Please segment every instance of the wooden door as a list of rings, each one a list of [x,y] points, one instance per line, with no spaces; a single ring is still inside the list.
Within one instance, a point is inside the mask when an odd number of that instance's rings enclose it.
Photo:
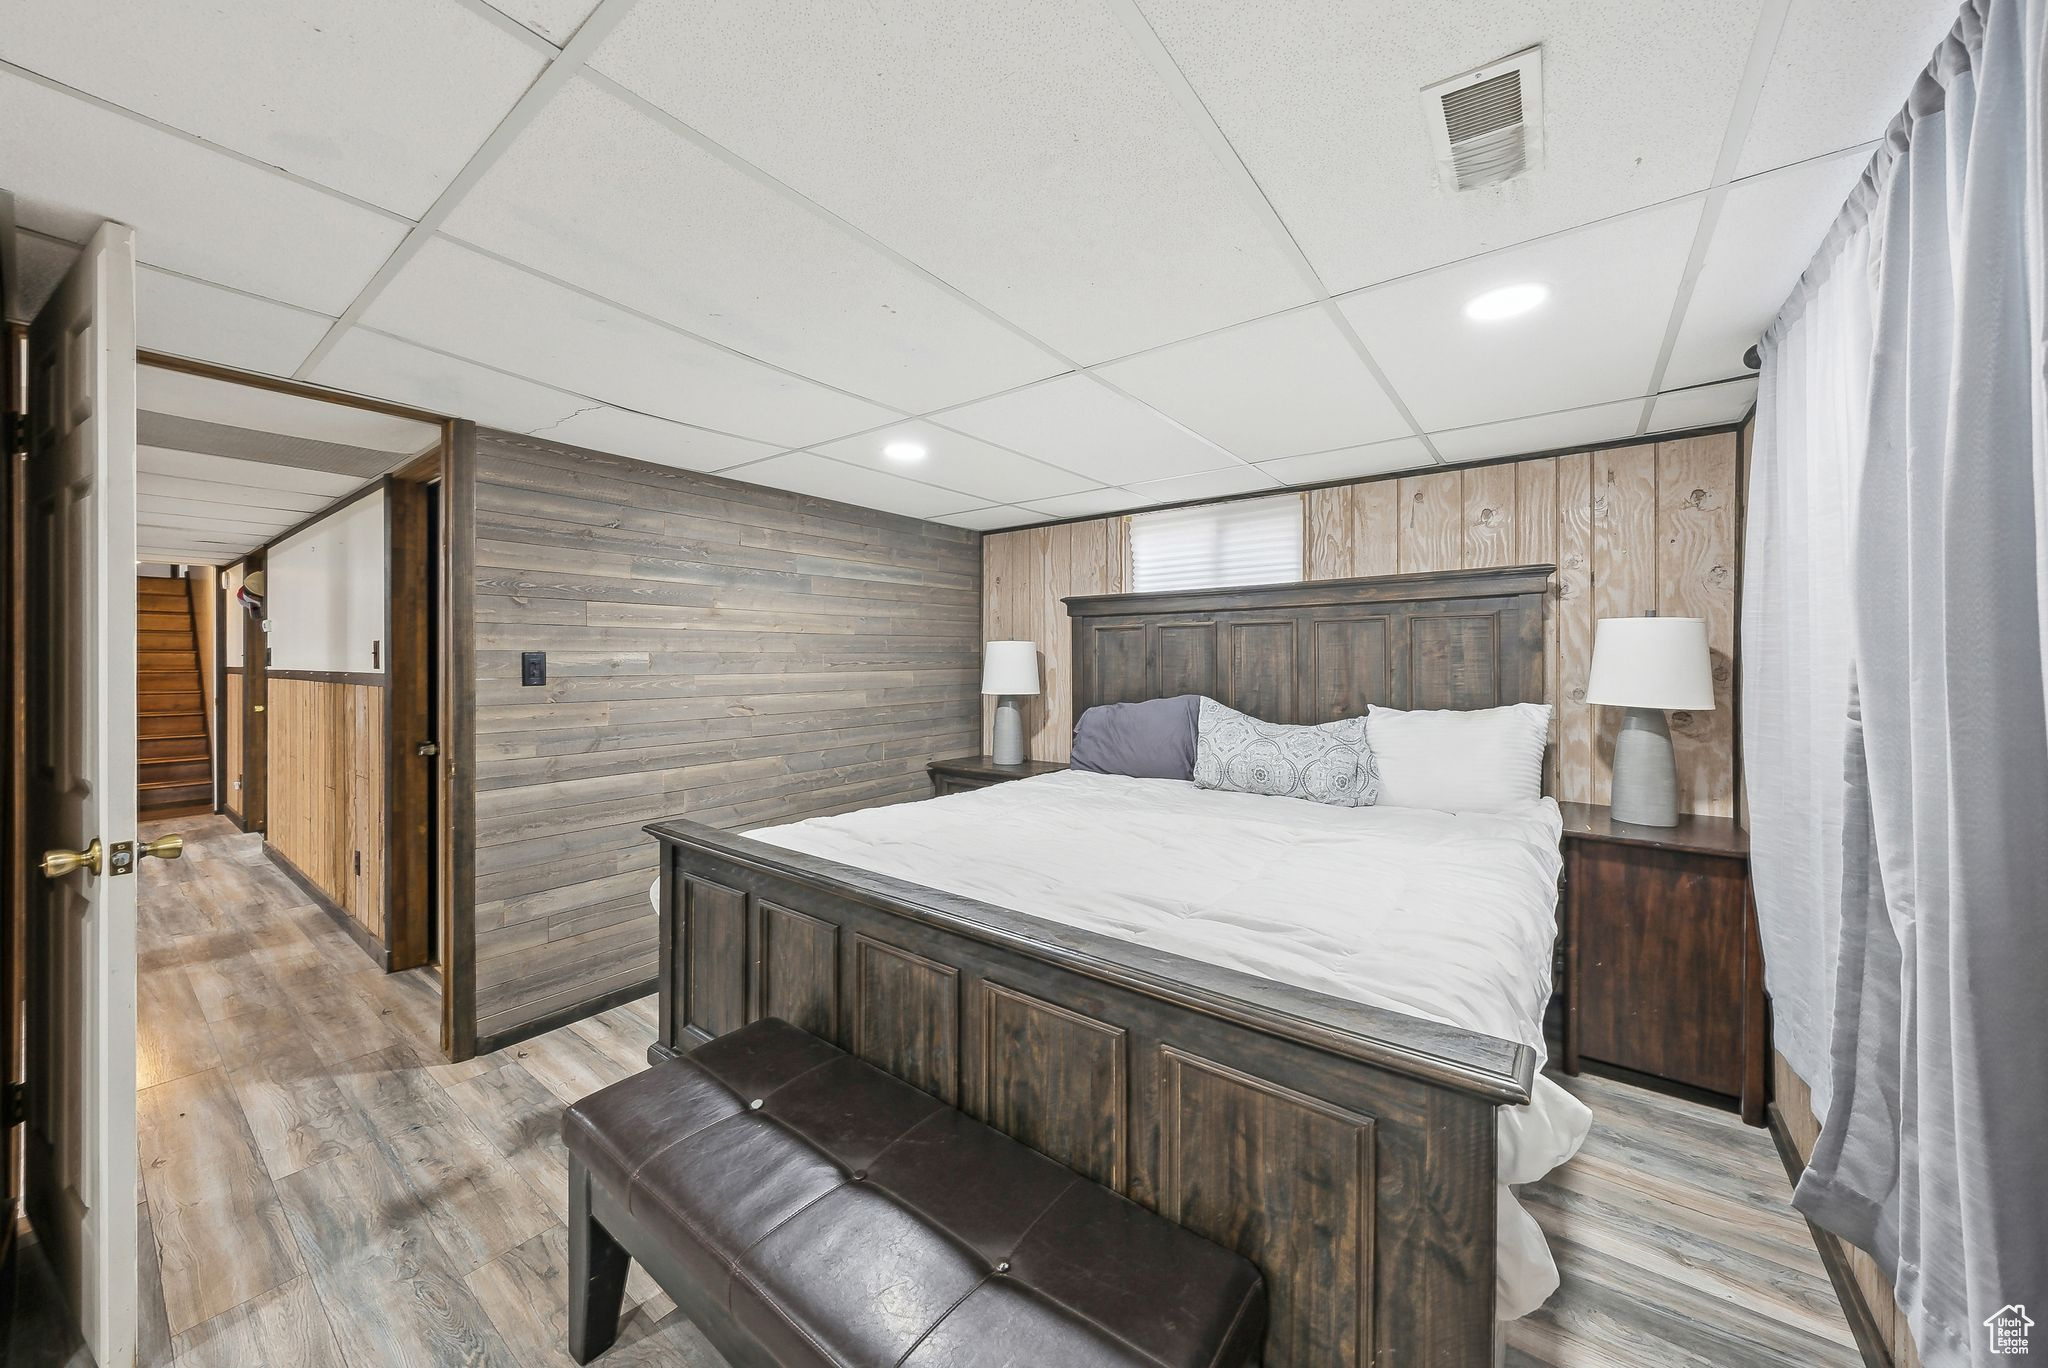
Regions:
[[[32,848],[47,851],[30,903],[26,973],[27,1210],[97,1364],[132,1366],[137,1353],[136,888],[135,276],[133,230],[109,224],[97,232],[30,331],[26,540],[28,760],[25,786]]]

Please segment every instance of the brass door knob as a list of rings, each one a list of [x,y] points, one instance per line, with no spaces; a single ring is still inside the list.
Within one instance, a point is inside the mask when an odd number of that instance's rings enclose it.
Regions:
[[[168,860],[181,858],[185,847],[185,838],[180,834],[169,834],[152,840],[138,843],[138,856],[144,858],[151,857]]]
[[[96,836],[84,850],[76,851],[58,849],[46,851],[41,858],[40,868],[44,877],[52,879],[63,877],[81,868],[86,868],[93,876],[101,873],[102,849],[100,841]]]

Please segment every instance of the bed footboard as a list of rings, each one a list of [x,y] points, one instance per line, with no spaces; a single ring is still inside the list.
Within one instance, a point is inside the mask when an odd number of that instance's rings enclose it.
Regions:
[[[1525,1046],[1263,980],[679,821],[648,827],[662,844],[659,1057],[681,1053],[761,1016],[778,1016],[830,1040],[1138,1202],[1250,1258],[1264,1271],[1272,1298],[1264,1368],[1419,1365],[1468,1368],[1493,1362],[1497,1105],[1527,1102],[1535,1059]]]

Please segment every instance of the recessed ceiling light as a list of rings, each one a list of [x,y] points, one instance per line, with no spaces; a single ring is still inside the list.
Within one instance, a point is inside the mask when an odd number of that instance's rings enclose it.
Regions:
[[[923,444],[913,441],[899,440],[887,443],[883,448],[883,455],[891,460],[906,463],[911,463],[923,460],[929,454],[927,449]]]
[[[1515,317],[1539,307],[1549,296],[1549,287],[1536,283],[1526,283],[1502,287],[1481,294],[1471,299],[1464,307],[1465,316],[1475,321],[1497,321]]]

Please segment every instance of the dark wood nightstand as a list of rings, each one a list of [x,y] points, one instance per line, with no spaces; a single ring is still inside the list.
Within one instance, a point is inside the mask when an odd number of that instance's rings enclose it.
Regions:
[[[1657,828],[1614,822],[1607,807],[1563,802],[1565,1016],[1563,1069],[1575,1074],[1582,1059],[1737,1099],[1745,1122],[1763,1125],[1768,1073],[1768,1039],[1761,955],[1749,878],[1747,835],[1732,818],[1682,816],[1677,827]]]
[[[983,788],[1002,782],[1064,771],[1068,765],[1058,762],[1026,761],[1016,765],[999,765],[989,756],[984,756],[930,761],[927,768],[935,797]]]

